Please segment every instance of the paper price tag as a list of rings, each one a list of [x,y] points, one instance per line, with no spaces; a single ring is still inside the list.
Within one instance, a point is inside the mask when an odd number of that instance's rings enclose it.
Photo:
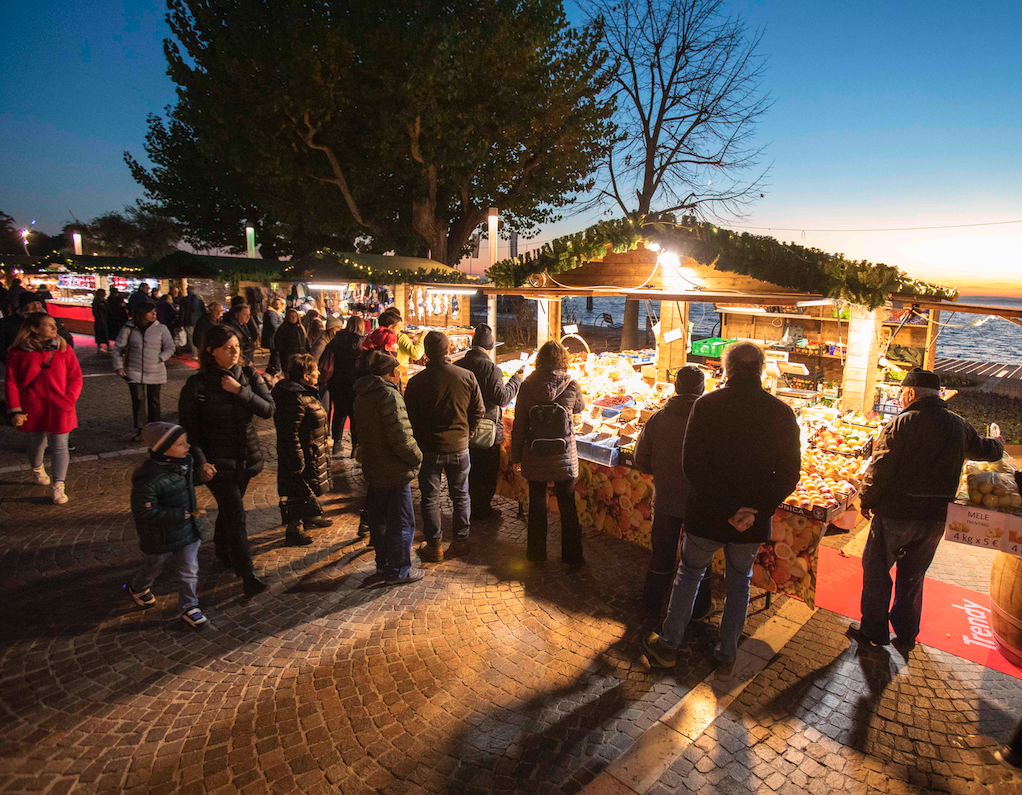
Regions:
[[[563,334],[578,334],[578,326],[574,324],[570,325],[563,326]]]
[[[1006,515],[999,512],[957,503],[953,503],[949,505],[945,527],[945,540],[966,545],[991,549],[1001,549],[1004,536]]]
[[[677,341],[681,339],[683,335],[683,330],[679,328],[677,329],[671,329],[663,334],[663,339],[665,343],[669,344]]]

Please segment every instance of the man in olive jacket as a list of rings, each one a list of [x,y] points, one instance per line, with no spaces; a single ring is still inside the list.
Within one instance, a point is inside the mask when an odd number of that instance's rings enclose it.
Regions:
[[[664,667],[672,667],[691,616],[699,584],[717,549],[723,549],[727,562],[727,594],[720,630],[720,639],[715,652],[718,679],[729,680],[733,674],[738,644],[747,615],[752,569],[761,544],[770,538],[771,519],[778,505],[796,488],[800,473],[800,430],[791,409],[760,386],[765,359],[762,349],[750,342],[739,342],[727,347],[723,359],[727,385],[697,400],[690,416],[683,456],[684,473],[692,487],[686,505],[682,562],[675,581],[661,635],[651,635],[644,644],[649,656]]]
[[[494,335],[489,325],[480,323],[475,329],[471,348],[457,364],[474,374],[480,389],[485,408],[483,418],[492,421],[495,426],[494,444],[487,448],[469,446],[470,461],[469,488],[472,520],[484,520],[499,512],[492,508],[491,502],[495,493],[499,471],[501,443],[503,439],[503,425],[502,410],[517,396],[523,379],[524,365],[505,383],[502,370],[491,360],[489,352],[495,347]]]
[[[940,396],[940,380],[938,374],[915,367],[902,381],[902,412],[881,430],[873,449],[872,461],[864,479],[861,501],[863,516],[874,515],[863,556],[862,623],[850,628],[849,634],[868,644],[885,645],[890,643],[889,625],[895,629],[897,648],[904,650],[911,649],[919,632],[925,574],[943,537],[948,503],[955,499],[964,460],[997,461],[1004,455],[1001,439],[980,437],[968,422],[950,410]],[[894,605],[891,609],[892,582],[889,570],[897,563]]]
[[[372,351],[368,359],[369,374],[356,382],[354,408],[359,433],[363,475],[368,486],[365,513],[376,558],[377,571],[371,580],[392,585],[412,583],[422,578],[422,570],[411,568],[411,551],[415,527],[415,521],[410,484],[419,470],[423,457],[414,439],[400,388],[399,360],[384,352]]]
[[[454,508],[453,529],[455,541],[468,540],[470,526],[470,501],[468,487],[470,464],[468,441],[485,410],[479,386],[472,372],[452,364],[448,356],[449,340],[442,332],[431,331],[425,336],[424,347],[428,361],[424,370],[409,379],[405,396],[410,420],[416,441],[423,453],[423,462],[419,475],[425,543],[419,550],[420,557],[426,562],[441,562],[443,558],[440,500],[441,477],[446,474],[449,494]]]

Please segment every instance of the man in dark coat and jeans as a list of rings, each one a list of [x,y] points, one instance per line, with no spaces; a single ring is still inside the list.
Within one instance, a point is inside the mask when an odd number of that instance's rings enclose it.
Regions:
[[[411,550],[415,528],[415,520],[410,484],[419,469],[423,457],[413,436],[400,388],[399,360],[385,352],[372,351],[367,362],[369,373],[355,384],[354,410],[359,426],[365,432],[360,438],[363,475],[368,485],[365,515],[376,556],[377,573],[362,585],[383,582],[389,585],[409,584],[423,578],[422,570],[411,566]]]
[[[870,645],[890,644],[889,623],[894,629],[898,649],[911,650],[920,627],[924,578],[944,531],[948,503],[955,499],[964,460],[997,461],[1004,455],[1001,439],[980,437],[968,422],[950,410],[940,396],[940,380],[938,374],[915,367],[902,381],[902,412],[881,429],[873,449],[872,461],[865,476],[861,499],[863,516],[874,515],[863,556],[862,623],[851,627],[848,634]],[[897,563],[894,606],[889,611],[892,585],[890,570]]]
[[[654,517],[651,532],[651,554],[643,592],[647,612],[659,618],[666,597],[670,593],[685,514],[685,506],[691,487],[678,463],[684,449],[688,422],[693,406],[706,389],[704,373],[692,364],[678,369],[675,380],[675,395],[649,419],[639,436],[635,451],[635,466],[639,471],[653,476],[655,491]],[[692,618],[698,621],[707,617],[713,608],[711,577],[705,576],[700,586]]]
[[[671,668],[691,618],[698,587],[717,550],[723,548],[727,564],[727,594],[720,630],[720,639],[714,653],[717,663],[717,678],[726,681],[733,675],[737,649],[747,615],[752,569],[761,544],[769,539],[773,512],[798,484],[800,469],[800,429],[790,408],[761,388],[761,379],[765,361],[763,351],[751,342],[736,342],[726,349],[723,359],[727,385],[700,399],[691,411],[683,457],[684,474],[692,486],[686,505],[682,559],[661,634],[643,639],[650,660]]]
[[[439,490],[442,476],[446,474],[449,494],[453,505],[453,533],[455,542],[467,542],[470,530],[470,501],[468,487],[469,465],[468,440],[486,410],[479,387],[473,372],[452,364],[448,356],[449,340],[442,332],[432,331],[425,336],[424,347],[428,361],[425,369],[408,380],[405,395],[408,413],[416,441],[423,455],[423,462],[419,474],[419,481],[425,542],[419,550],[420,559],[429,562],[443,561],[442,533]]]
[[[485,406],[483,418],[495,422],[495,440],[493,446],[486,448],[469,447],[470,462],[469,487],[471,507],[471,519],[484,520],[500,512],[492,508],[491,502],[495,493],[499,471],[501,443],[503,439],[502,409],[515,399],[521,386],[524,369],[524,365],[505,384],[502,371],[491,359],[489,353],[495,346],[493,331],[488,324],[481,324],[476,327],[472,342],[472,347],[457,364],[475,374]]]

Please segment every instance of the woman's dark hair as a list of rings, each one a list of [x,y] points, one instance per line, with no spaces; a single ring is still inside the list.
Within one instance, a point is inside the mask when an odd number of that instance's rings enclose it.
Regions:
[[[365,332],[365,323],[362,317],[358,316],[350,316],[346,325],[346,331],[362,336]]]
[[[156,304],[151,301],[142,301],[135,309],[133,315],[134,324],[139,327],[142,325],[143,318],[147,313],[156,309]]]
[[[217,366],[212,351],[228,343],[232,338],[237,340],[240,348],[241,340],[237,332],[230,326],[222,324],[210,326],[203,342],[203,348],[200,352],[199,358],[200,370],[204,370]]]
[[[379,315],[378,322],[379,327],[391,327],[402,320],[400,311],[392,307],[389,308]]]
[[[566,370],[569,365],[569,356],[567,350],[557,340],[549,340],[541,346],[537,354],[536,361],[536,369]]]
[[[299,353],[291,356],[287,364],[287,378],[296,382],[303,382],[313,371],[317,366],[316,360],[311,354],[305,353]]]

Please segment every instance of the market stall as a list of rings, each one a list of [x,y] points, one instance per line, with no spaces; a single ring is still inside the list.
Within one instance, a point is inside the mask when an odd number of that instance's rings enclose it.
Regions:
[[[639,224],[628,220],[599,224],[579,234],[552,242],[537,254],[498,263],[487,273],[497,285],[486,292],[505,290],[547,301],[564,295],[617,296],[658,303],[660,316],[654,327],[657,345],[651,364],[635,369],[627,358],[611,363],[590,358],[572,363],[586,400],[586,413],[575,420],[580,462],[576,501],[582,523],[648,547],[652,508],[652,482],[630,466],[634,443],[645,419],[671,395],[674,372],[692,359],[703,363],[711,380],[720,372],[720,353],[732,339],[752,339],[769,346],[766,387],[793,406],[803,425],[804,468],[800,486],[775,513],[771,540],[764,545],[754,573],[756,585],[770,592],[790,593],[814,603],[818,543],[829,523],[855,524],[854,504],[876,426],[862,416],[873,409],[886,302],[896,293],[955,298],[954,290],[915,281],[889,266],[840,262],[838,257],[757,236],[735,234],[704,224]],[[716,302],[730,332],[700,346],[690,338],[688,302]],[[512,471],[505,454],[499,493],[526,503],[527,487]],[[809,379],[813,356],[837,363],[832,379]],[[547,336],[560,336],[560,325],[551,328],[552,310],[547,315]],[[548,508],[556,513],[556,501],[549,499]]]

